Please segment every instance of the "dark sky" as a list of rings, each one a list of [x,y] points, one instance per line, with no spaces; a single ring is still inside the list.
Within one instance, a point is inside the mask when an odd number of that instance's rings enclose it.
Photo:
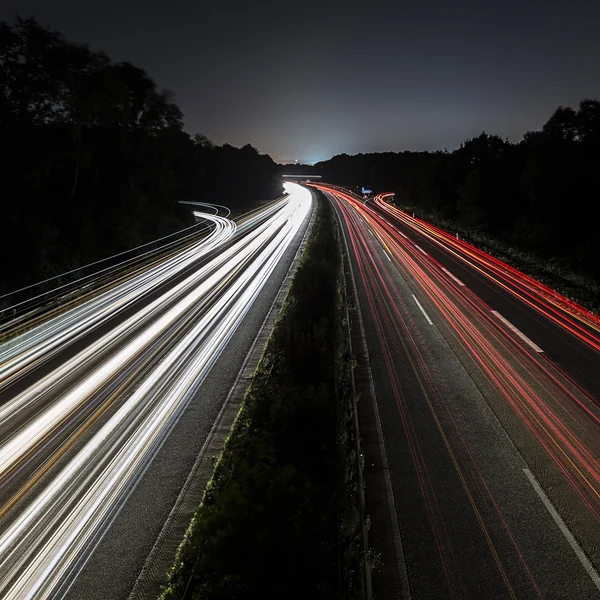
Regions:
[[[184,112],[189,133],[203,132],[217,143],[251,144],[278,160],[293,159],[314,162],[342,152],[353,153],[385,150],[455,148],[462,141],[485,130],[517,141],[527,129],[539,129],[558,105],[574,106],[585,97],[600,98],[600,2],[592,0],[501,1],[395,0],[333,1],[203,0],[191,1],[139,0],[3,0],[0,6],[0,19],[12,21],[16,14],[36,16],[40,22],[64,33],[68,38],[105,51],[115,61],[129,61],[147,70],[160,86],[171,89]]]

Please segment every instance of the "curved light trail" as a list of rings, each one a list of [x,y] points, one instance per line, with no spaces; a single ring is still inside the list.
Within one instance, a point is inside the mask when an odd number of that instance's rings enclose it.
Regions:
[[[185,251],[166,261],[162,262],[149,270],[131,278],[128,282],[99,295],[70,311],[60,315],[38,327],[0,347],[0,388],[9,383],[14,375],[38,366],[38,359],[48,360],[68,342],[72,342],[88,332],[91,327],[96,327],[103,323],[182,271],[229,239],[235,232],[235,223],[225,218],[207,214],[202,217],[215,225],[208,236]]]
[[[7,599],[60,597],[134,487],[251,306],[311,210],[311,193],[297,185],[288,185],[288,196],[239,228],[225,218],[209,214],[215,225],[212,234],[186,253],[162,264],[35,330],[4,350],[0,371],[5,379],[32,364],[34,374],[37,360],[46,352],[59,351],[63,342],[84,333],[92,324],[130,303],[159,281],[167,281],[216,247],[222,250],[160,295],[85,346],[0,407],[0,518],[0,596]]]
[[[478,387],[524,456],[536,468],[565,513],[565,520],[588,542],[587,550],[593,553],[598,536],[593,533],[600,523],[600,413],[596,400],[541,349],[483,301],[465,283],[398,228],[396,217],[489,279],[515,301],[522,302],[596,351],[599,343],[597,317],[521,273],[465,243],[385,203],[385,195],[375,198],[376,210],[346,191],[320,184],[312,184],[328,194],[337,207],[344,224],[357,273],[367,301],[365,308],[372,320],[391,389],[434,541],[446,592],[452,597],[465,597],[464,568],[456,558],[460,536],[453,537],[442,485],[434,474],[444,454],[456,473],[470,517],[463,510],[464,530],[471,537],[479,529],[507,597],[545,596],[508,523],[497,495],[492,492],[479,460],[468,439],[473,436],[452,398],[461,394],[443,377],[437,366],[441,360],[420,331],[435,324],[477,379]],[[399,290],[396,273],[410,286],[413,295]],[[430,433],[424,434],[424,419],[432,422]],[[595,586],[599,578],[592,566],[591,580]],[[439,448],[431,461],[431,447]],[[480,558],[483,569],[486,553],[482,553]]]
[[[600,350],[600,317],[556,291],[537,281],[531,277],[462,240],[457,239],[446,232],[393,206],[387,201],[393,193],[379,194],[374,199],[375,204],[384,211],[437,245],[445,252],[469,266],[519,300],[538,311],[544,316],[565,329],[596,350]]]

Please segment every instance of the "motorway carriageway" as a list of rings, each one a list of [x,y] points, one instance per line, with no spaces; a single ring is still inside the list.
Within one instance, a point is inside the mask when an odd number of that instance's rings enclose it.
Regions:
[[[289,184],[287,197],[237,225],[219,214],[202,214],[213,226],[209,236],[121,281],[73,307],[0,346],[0,598],[62,598],[141,477],[254,302],[311,211],[311,193],[295,184]]]
[[[338,188],[316,184],[330,198],[341,217],[356,281],[391,477],[393,512],[400,534],[395,554],[381,559],[397,563],[395,598],[600,598],[600,497],[599,322],[596,316],[499,261],[388,204],[384,195],[368,202]]]

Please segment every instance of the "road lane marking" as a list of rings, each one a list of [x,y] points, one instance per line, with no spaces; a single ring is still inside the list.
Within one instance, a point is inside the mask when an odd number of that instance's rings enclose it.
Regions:
[[[568,527],[532,473],[529,469],[523,467],[523,471],[555,522],[571,547],[584,568],[592,580],[596,588],[600,591],[600,577],[578,542],[570,531]]]
[[[449,456],[451,460],[483,534],[495,561],[501,576],[507,589],[508,595],[512,600],[517,600],[515,593],[512,587],[505,567],[502,562],[478,507],[454,452],[430,398],[422,378],[407,346],[407,342],[400,332],[396,320],[392,319],[392,325],[396,331],[407,358],[410,364],[420,388]],[[390,305],[384,298],[384,302],[388,311],[390,310]],[[414,294],[413,297],[422,310],[423,310]],[[381,336],[381,331],[377,334]]]
[[[388,253],[386,250],[387,246],[384,241],[381,237],[376,231],[375,234],[381,245],[381,249],[390,262],[392,262],[390,257]]]
[[[465,284],[448,270],[446,268],[442,267],[441,267],[444,272],[455,281],[458,285],[463,286],[465,286]]]
[[[421,304],[414,294],[412,294],[415,301],[418,306],[423,314],[430,325],[433,325],[433,323]]]
[[[406,239],[408,239],[408,236],[401,231],[399,230],[397,230],[400,235]]]
[[[532,348],[539,353],[545,352],[536,344],[529,338],[505,318],[501,314],[494,310],[490,311],[500,320],[514,333],[524,341]]]
[[[423,250],[420,246],[415,244],[415,247],[426,256],[428,256],[427,252]]]

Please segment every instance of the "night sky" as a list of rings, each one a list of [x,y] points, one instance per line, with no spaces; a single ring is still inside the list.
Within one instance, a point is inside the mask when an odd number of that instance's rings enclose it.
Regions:
[[[218,144],[226,142],[239,146],[249,143],[276,159],[315,162],[335,154],[408,149],[452,149],[483,130],[517,141],[525,131],[540,128],[558,105],[576,106],[583,97],[600,98],[600,2],[576,0],[569,2],[540,1],[450,2],[446,0],[334,2],[306,0],[301,2],[224,0],[208,2],[157,1],[3,0],[0,7],[0,19],[12,21],[16,15],[36,17],[41,23],[63,32],[71,41],[88,43],[95,50],[104,50],[114,61],[129,61],[146,70],[160,86],[172,90],[185,115],[188,132],[202,132]]]

